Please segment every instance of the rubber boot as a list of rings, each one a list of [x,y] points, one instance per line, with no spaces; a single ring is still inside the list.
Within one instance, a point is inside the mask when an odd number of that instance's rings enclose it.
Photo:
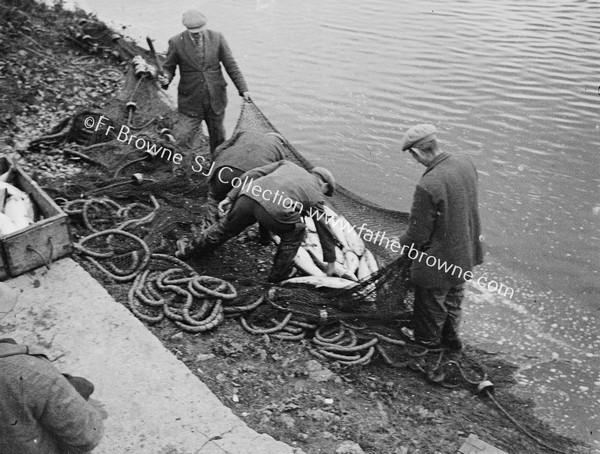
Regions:
[[[206,213],[205,218],[208,223],[211,224],[218,222],[220,218],[219,216],[218,207],[219,201],[214,198],[209,194],[207,201]]]
[[[463,345],[458,333],[458,325],[455,326],[455,318],[448,317],[444,325],[442,332],[442,339],[441,343],[442,347],[446,348],[453,351],[459,351],[463,349]]]
[[[272,269],[268,278],[269,282],[279,282],[288,278],[291,274],[293,270],[293,261],[298,251],[298,247],[293,248],[291,247],[282,247],[281,243],[276,253]]]
[[[289,277],[293,270],[293,261],[304,238],[305,234],[305,225],[301,222],[297,222],[291,231],[284,232],[280,234],[281,238],[281,242],[276,253],[272,269],[268,278],[270,282],[278,282]]]
[[[269,230],[261,224],[259,222],[258,237],[258,243],[264,246],[269,245],[271,241],[271,236]]]

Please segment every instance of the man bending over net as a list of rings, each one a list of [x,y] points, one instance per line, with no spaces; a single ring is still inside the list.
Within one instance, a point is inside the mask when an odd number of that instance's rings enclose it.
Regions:
[[[224,215],[220,222],[214,224],[193,239],[183,238],[177,242],[178,248],[175,256],[182,257],[206,254],[255,223],[281,237],[269,277],[269,282],[278,282],[293,275],[293,261],[305,235],[305,225],[301,218],[302,214],[313,213],[325,204],[323,195],[331,196],[335,189],[335,181],[333,175],[326,169],[317,166],[310,172],[290,161],[284,160],[248,171],[231,184],[235,187],[218,206]],[[321,241],[324,259],[327,263],[327,275],[340,275],[340,271],[335,265],[335,249],[334,240],[324,224],[326,222],[324,215],[319,222],[316,218],[315,223]]]

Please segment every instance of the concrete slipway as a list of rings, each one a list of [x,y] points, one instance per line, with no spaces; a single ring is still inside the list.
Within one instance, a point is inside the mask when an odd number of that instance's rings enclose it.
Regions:
[[[42,268],[5,282],[21,294],[15,310],[0,322],[0,337],[12,337],[20,343],[45,348],[61,372],[84,376],[92,381],[97,389],[90,400],[105,416],[105,435],[101,443],[93,452],[99,454],[303,454],[301,450],[251,430],[178,360],[122,305],[116,302],[99,283],[71,259],[67,258],[53,263],[50,270]]]

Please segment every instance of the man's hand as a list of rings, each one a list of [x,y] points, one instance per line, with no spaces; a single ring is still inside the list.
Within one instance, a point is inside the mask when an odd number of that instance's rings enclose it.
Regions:
[[[327,276],[334,276],[341,277],[344,273],[345,272],[339,268],[341,267],[338,267],[336,262],[329,262],[328,264],[327,262],[326,272]]]
[[[157,79],[159,83],[163,89],[167,89],[170,83],[170,81],[168,77],[162,74],[157,75]]]
[[[219,214],[222,217],[226,216],[229,211],[231,207],[232,203],[231,199],[227,196],[225,199],[220,202],[218,206]]]
[[[243,91],[242,96],[246,102],[252,102],[252,100],[249,92],[244,92]]]

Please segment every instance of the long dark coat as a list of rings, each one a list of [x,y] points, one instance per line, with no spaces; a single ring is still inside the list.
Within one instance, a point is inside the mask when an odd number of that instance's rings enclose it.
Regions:
[[[166,60],[163,66],[170,80],[174,76],[177,65],[180,72],[180,80],[178,88],[178,110],[182,113],[193,116],[203,115],[203,94],[207,89],[210,99],[210,106],[217,115],[223,113],[227,104],[226,82],[221,69],[221,63],[241,95],[248,90],[246,82],[223,35],[219,32],[210,30],[203,30],[203,52],[199,53],[193,42],[190,32],[186,30],[170,39]]]
[[[471,158],[441,152],[427,168],[417,186],[412,204],[408,230],[400,239],[401,245],[409,245],[414,243],[414,247],[425,254],[414,260],[412,266],[412,279],[417,285],[427,288],[441,288],[455,286],[469,280],[471,276],[464,274],[483,262],[483,252],[480,240],[480,219],[478,209],[477,172]]]

